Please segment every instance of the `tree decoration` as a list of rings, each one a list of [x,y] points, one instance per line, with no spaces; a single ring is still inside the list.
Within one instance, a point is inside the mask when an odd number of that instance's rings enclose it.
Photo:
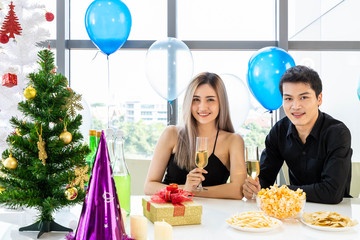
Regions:
[[[4,34],[0,33],[0,42],[3,44],[5,44],[9,42],[9,36],[6,34]]]
[[[84,184],[89,181],[89,175],[87,173],[89,169],[89,166],[87,165],[84,167],[79,167],[75,169],[75,174],[76,176],[75,181],[75,185],[80,185],[81,189],[85,190],[84,189]]]
[[[13,2],[11,2],[10,6],[9,4],[10,9],[4,21],[0,31],[0,34],[9,34],[9,38],[15,38],[15,35],[13,34],[20,35],[21,35],[22,28],[21,28],[18,17],[16,15],[14,8]]]
[[[24,95],[26,99],[30,100],[34,98],[35,98],[36,94],[36,91],[31,85],[27,87],[24,91]]]
[[[15,131],[16,135],[21,136],[22,136],[19,128],[16,128]]]
[[[66,88],[70,91],[70,95],[67,100],[66,104],[63,109],[68,109],[68,112],[71,117],[74,117],[76,114],[76,110],[80,111],[83,110],[83,107],[81,103],[82,96],[81,94],[77,94],[70,88]]]
[[[78,191],[73,185],[73,183],[70,183],[66,188],[65,192],[65,196],[68,200],[72,200],[76,199],[78,195]]]
[[[49,6],[51,1],[29,0],[0,0],[0,5],[2,5],[0,13],[0,29],[9,10],[8,4],[13,1],[15,13],[19,20],[22,29],[21,36],[15,35],[16,41],[8,38],[9,34],[0,34],[0,82],[3,74],[8,73],[16,73],[17,77],[17,86],[7,88],[0,85],[0,142],[0,154],[7,148],[6,136],[12,128],[11,124],[7,124],[13,116],[22,116],[21,112],[18,108],[18,103],[23,100],[23,91],[29,84],[30,79],[27,75],[37,69],[38,51],[42,50],[41,43],[48,41],[51,37],[49,29],[53,27],[54,21],[50,23],[45,20],[45,11]],[[10,68],[15,68],[16,72],[9,71]]]
[[[64,120],[64,130],[60,135],[59,137],[61,141],[62,141],[66,144],[69,144],[72,140],[72,135],[71,133],[67,131],[67,125]]]
[[[38,157],[39,155],[39,158],[42,162],[45,167],[46,163],[46,159],[48,158],[45,148],[45,143],[46,145],[45,141],[42,140],[42,124],[41,126],[40,135],[37,128],[35,126],[37,134],[39,138],[39,141],[37,142],[37,146],[39,150]]]
[[[15,74],[9,73],[7,73],[2,76],[2,86],[11,87],[16,86],[17,84],[17,75]]]
[[[49,22],[53,21],[54,19],[54,14],[50,12],[46,12],[45,15],[46,20]]]
[[[12,170],[16,169],[18,164],[16,159],[13,157],[11,153],[10,153],[9,157],[5,160],[4,160],[3,164],[5,168]]]

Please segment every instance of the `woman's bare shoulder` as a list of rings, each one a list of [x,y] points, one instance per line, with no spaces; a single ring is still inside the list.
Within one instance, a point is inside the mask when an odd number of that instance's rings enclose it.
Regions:
[[[164,144],[169,145],[173,147],[175,146],[177,142],[178,136],[179,127],[172,125],[170,125],[166,127],[161,136],[161,140]]]
[[[237,133],[233,133],[225,131],[221,131],[221,133],[223,136],[222,141],[223,139],[224,144],[230,148],[231,148],[232,146],[237,147],[241,146],[240,147],[244,145],[244,141],[242,137],[242,136]]]

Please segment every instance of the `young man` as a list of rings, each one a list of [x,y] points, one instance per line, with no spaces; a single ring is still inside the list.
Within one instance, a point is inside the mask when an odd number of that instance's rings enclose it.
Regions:
[[[247,178],[243,187],[244,196],[249,199],[262,188],[266,188],[274,184],[276,177],[284,162],[288,165],[290,183],[289,188],[293,190],[300,188],[306,192],[307,201],[331,204],[340,203],[344,197],[349,197],[351,177],[351,160],[352,152],[350,131],[343,123],[320,111],[319,107],[322,102],[322,84],[318,74],[313,70],[304,66],[296,66],[287,70],[281,78],[279,87],[283,98],[283,106],[286,116],[275,124],[266,138],[265,143],[266,147],[261,156],[260,163],[260,174],[258,179]]]

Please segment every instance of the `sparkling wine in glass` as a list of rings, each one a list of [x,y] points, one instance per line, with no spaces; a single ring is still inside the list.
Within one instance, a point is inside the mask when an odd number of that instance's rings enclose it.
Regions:
[[[245,155],[247,171],[248,176],[254,179],[255,180],[258,176],[260,172],[259,159],[259,150],[257,146],[250,146],[245,148]],[[256,196],[254,192],[253,197],[254,200]]]
[[[197,137],[196,140],[196,149],[195,160],[195,164],[197,167],[202,169],[206,167],[208,163],[208,138],[206,137]],[[201,182],[196,189],[198,191],[202,191],[207,190],[203,188]]]

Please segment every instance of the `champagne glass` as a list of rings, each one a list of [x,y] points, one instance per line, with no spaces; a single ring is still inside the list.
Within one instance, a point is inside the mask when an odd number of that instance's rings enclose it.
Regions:
[[[245,148],[245,156],[247,171],[248,176],[254,179],[255,180],[258,176],[260,172],[259,161],[259,151],[258,146],[250,146]],[[252,199],[255,199],[256,195],[254,192],[253,195]]]
[[[197,167],[202,169],[206,167],[208,163],[208,138],[206,137],[197,137],[196,140],[196,149],[195,160],[195,164]],[[203,188],[201,182],[196,189],[198,191],[205,191],[207,190]]]

